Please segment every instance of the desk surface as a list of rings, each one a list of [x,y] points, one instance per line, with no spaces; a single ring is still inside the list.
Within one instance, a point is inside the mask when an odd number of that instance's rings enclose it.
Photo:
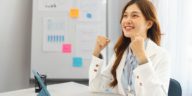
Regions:
[[[88,87],[89,86],[87,86],[73,82],[67,82],[69,83],[65,83],[50,85],[49,84],[48,89],[51,95],[52,96],[121,96],[119,95],[112,94],[98,93],[93,93],[89,92]],[[14,91],[2,93],[0,93],[0,96],[36,96],[37,94],[35,93],[35,89],[33,88],[28,88],[30,89],[26,89]]]

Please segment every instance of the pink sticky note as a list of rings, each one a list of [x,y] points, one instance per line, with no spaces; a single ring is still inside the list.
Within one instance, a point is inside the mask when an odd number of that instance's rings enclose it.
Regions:
[[[63,44],[62,47],[62,52],[65,53],[71,53],[71,44]]]

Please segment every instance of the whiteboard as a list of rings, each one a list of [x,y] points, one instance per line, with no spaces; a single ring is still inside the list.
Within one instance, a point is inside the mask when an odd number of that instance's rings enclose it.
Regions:
[[[32,28],[32,34],[31,57],[31,70],[35,70],[43,74],[47,75],[48,79],[88,79],[88,72],[91,59],[92,55],[92,51],[95,45],[95,40],[97,35],[102,35],[107,36],[106,28],[107,22],[106,18],[107,0],[33,0],[33,5]],[[104,58],[106,58],[106,50],[102,51]],[[31,78],[33,78],[32,71],[31,73]]]

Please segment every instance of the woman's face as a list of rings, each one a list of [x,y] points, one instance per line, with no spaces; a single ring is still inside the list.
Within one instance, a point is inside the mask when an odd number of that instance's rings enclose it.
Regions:
[[[123,32],[124,36],[128,38],[132,38],[131,39],[135,37],[137,35],[139,35],[143,37],[144,38],[148,37],[147,36],[147,30],[151,27],[152,23],[151,21],[146,21],[144,16],[141,11],[136,4],[131,4],[133,5],[128,6],[124,13],[122,18],[121,25]]]

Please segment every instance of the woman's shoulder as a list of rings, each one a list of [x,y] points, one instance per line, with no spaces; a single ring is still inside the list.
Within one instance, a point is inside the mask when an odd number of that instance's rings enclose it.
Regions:
[[[157,53],[156,54],[157,56],[160,60],[169,61],[171,60],[171,58],[170,54],[167,49],[161,46],[157,46]]]
[[[169,54],[169,52],[167,51],[168,50],[163,47],[158,45],[151,40],[149,40],[149,44],[147,50],[148,53],[151,54],[161,55],[168,56]]]
[[[157,50],[160,50],[157,52],[164,53],[168,53],[167,49],[162,46],[157,46]]]

